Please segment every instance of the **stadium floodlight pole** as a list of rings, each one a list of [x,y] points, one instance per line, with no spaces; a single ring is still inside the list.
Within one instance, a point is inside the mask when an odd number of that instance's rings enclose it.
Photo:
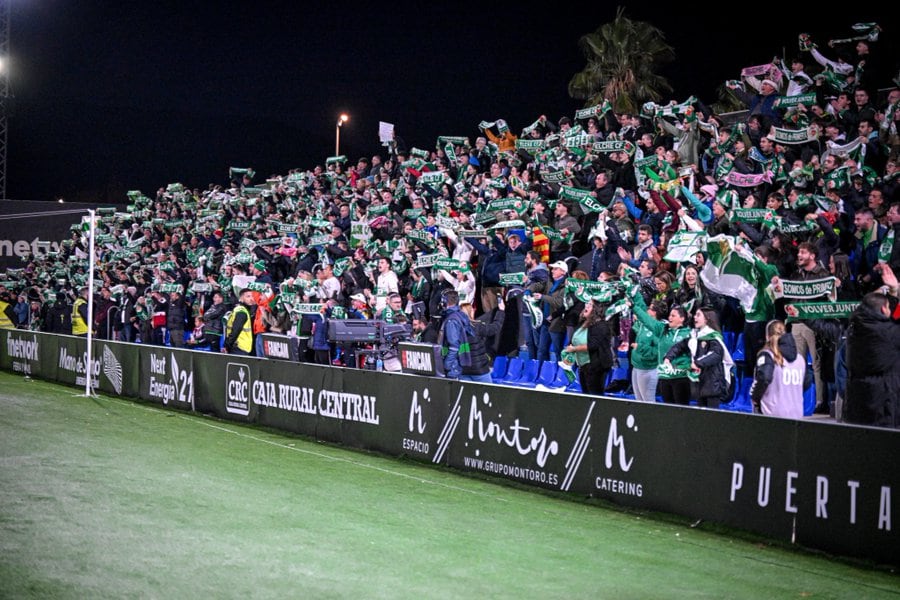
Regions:
[[[92,347],[93,301],[94,272],[95,264],[95,209],[88,209],[89,218],[89,248],[88,277],[87,281],[88,293],[87,312],[89,321],[87,324],[87,339],[85,374],[86,378],[85,385],[85,396],[92,396]]]
[[[340,141],[340,131],[343,124],[349,120],[349,116],[345,113],[341,113],[339,117],[336,126],[335,157],[340,155],[339,149]]]

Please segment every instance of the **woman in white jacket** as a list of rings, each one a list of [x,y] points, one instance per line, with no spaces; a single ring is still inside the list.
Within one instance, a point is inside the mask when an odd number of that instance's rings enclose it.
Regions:
[[[459,295],[459,301],[461,305],[466,303],[474,304],[476,289],[476,281],[471,270],[448,272],[444,270],[439,270],[440,277],[447,281]]]

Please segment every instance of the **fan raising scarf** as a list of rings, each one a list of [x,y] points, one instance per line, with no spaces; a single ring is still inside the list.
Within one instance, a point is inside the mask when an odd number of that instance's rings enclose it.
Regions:
[[[693,334],[688,344],[691,351],[692,356],[696,356],[696,350],[700,341],[716,342],[721,345],[723,353],[723,361],[724,373],[726,385],[730,385],[731,379],[731,371],[734,365],[734,362],[720,332],[713,329],[708,326],[705,326]],[[688,371],[688,378],[695,383],[699,381],[699,373],[692,371]]]

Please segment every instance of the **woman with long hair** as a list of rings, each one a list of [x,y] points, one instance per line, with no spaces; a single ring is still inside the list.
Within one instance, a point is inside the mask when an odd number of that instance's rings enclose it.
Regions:
[[[689,374],[691,366],[690,356],[682,355],[667,363],[665,359],[666,353],[674,344],[690,337],[691,333],[688,314],[682,306],[676,304],[669,309],[667,321],[660,320],[647,312],[642,296],[636,293],[633,298],[633,311],[640,324],[657,338],[658,364],[658,388],[664,403],[687,405],[691,398],[691,388]]]
[[[589,300],[581,312],[579,325],[573,334],[570,344],[563,351],[573,355],[574,361],[578,368],[578,375],[582,390],[585,394],[599,394],[604,391],[607,376],[613,364],[611,331],[605,319],[604,312],[594,300]]]
[[[848,255],[842,252],[836,252],[830,256],[828,268],[831,274],[837,278],[837,301],[855,301],[860,299],[857,287],[851,272],[851,267]]]
[[[674,295],[674,300],[675,304],[680,305],[689,313],[698,308],[707,305],[708,299],[700,275],[699,268],[693,264],[686,264],[680,277],[680,284]]]
[[[798,419],[804,416],[803,388],[807,370],[805,358],[798,355],[793,336],[786,330],[783,321],[773,320],[766,325],[766,343],[758,355],[750,396],[753,404],[754,412],[775,416]]]
[[[661,270],[656,272],[653,276],[654,283],[656,288],[656,292],[653,296],[653,301],[660,301],[665,303],[668,308],[674,304],[674,296],[673,285],[675,278],[670,272]]]
[[[731,369],[734,363],[721,335],[717,314],[711,309],[702,307],[694,314],[694,328],[691,332],[690,336],[673,344],[664,357],[664,364],[668,363],[667,368],[674,368],[673,361],[687,353],[691,358],[691,368],[688,376],[694,384],[692,395],[698,400],[698,406],[716,408],[728,401],[731,382]]]

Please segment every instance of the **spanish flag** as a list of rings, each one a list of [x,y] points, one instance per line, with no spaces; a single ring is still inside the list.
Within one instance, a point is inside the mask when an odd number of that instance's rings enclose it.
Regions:
[[[549,265],[550,253],[550,243],[549,239],[537,223],[533,226],[532,241],[532,249],[540,253],[542,262]]]

